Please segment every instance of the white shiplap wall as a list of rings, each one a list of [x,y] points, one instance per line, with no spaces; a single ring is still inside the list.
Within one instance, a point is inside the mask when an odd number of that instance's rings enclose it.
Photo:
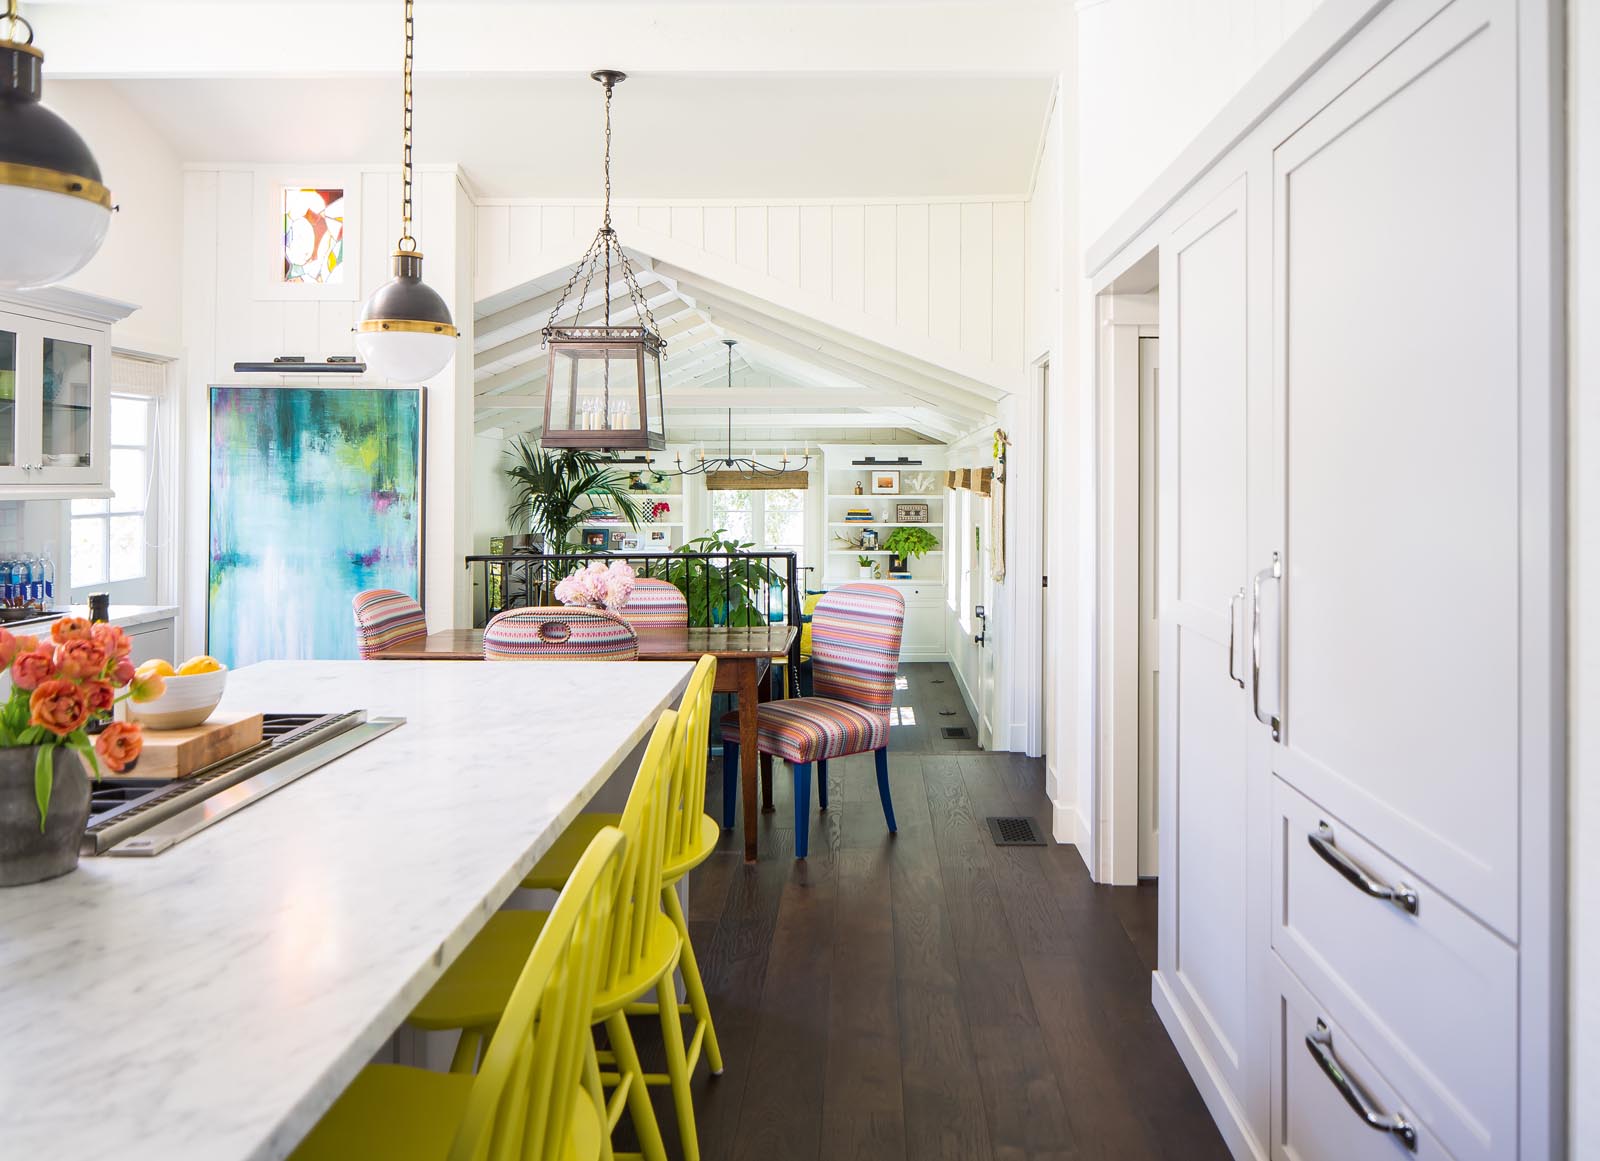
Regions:
[[[1025,202],[1002,200],[805,203],[657,203],[613,206],[614,224],[628,249],[717,280],[736,289],[989,382],[1012,387],[1024,362]],[[476,297],[481,300],[573,263],[598,227],[599,205],[517,200],[478,205]]]
[[[349,300],[284,299],[264,293],[262,232],[274,231],[276,207],[261,204],[271,181],[326,181],[330,166],[309,164],[301,171],[286,166],[191,168],[184,173],[183,332],[187,354],[183,393],[184,455],[183,569],[184,651],[199,652],[204,646],[208,545],[208,458],[209,386],[223,384],[326,386],[381,386],[384,382],[367,376],[241,375],[232,370],[233,363],[295,353],[314,358],[355,353],[352,325],[364,296],[391,276],[390,254],[399,231],[400,179],[397,169],[375,166],[346,167],[347,213],[359,226],[358,253],[347,255],[347,272],[357,279]],[[469,597],[459,560],[471,550],[471,476],[461,467],[470,461],[473,441],[471,345],[471,204],[453,168],[418,171],[414,189],[414,233],[423,244],[428,281],[447,300],[463,333],[459,357],[427,385],[424,593],[431,627],[463,623]]]

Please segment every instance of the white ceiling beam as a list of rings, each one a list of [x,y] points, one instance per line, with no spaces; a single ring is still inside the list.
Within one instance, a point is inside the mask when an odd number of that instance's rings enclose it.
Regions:
[[[542,329],[564,292],[564,282],[562,287],[540,293],[474,320],[475,349],[481,353],[492,343],[501,341],[500,332],[509,332],[512,336]],[[624,280],[618,276],[608,287],[612,301],[627,297],[628,290]],[[592,285],[582,307],[597,305],[603,301],[601,286]],[[580,306],[575,288],[560,317],[579,312]],[[641,289],[657,281],[647,269],[639,278]]]
[[[542,320],[536,328],[508,341],[478,351],[474,358],[475,369],[480,372],[501,370],[536,357],[544,345]],[[665,293],[655,298],[647,300],[658,321],[675,318],[691,309],[673,294]],[[612,298],[612,316],[614,321],[630,321],[637,316],[630,298],[625,294]],[[594,306],[577,316],[577,325],[594,325],[583,320],[604,320],[603,303],[596,297]],[[572,325],[574,321],[564,309],[557,325]]]

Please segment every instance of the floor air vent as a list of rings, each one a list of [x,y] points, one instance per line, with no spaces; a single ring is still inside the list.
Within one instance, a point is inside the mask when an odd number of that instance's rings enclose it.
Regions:
[[[971,734],[968,728],[964,726],[947,726],[941,728],[941,736],[945,739],[971,739]]]
[[[1045,846],[1045,841],[1038,833],[1033,819],[1026,817],[999,817],[991,816],[986,820],[996,846]]]

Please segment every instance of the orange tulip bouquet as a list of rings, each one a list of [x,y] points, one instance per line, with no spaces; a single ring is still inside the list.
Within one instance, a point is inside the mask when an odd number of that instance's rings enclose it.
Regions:
[[[81,756],[81,764],[98,779],[102,767],[118,774],[130,767],[142,750],[140,726],[111,720],[114,704],[128,698],[146,702],[162,695],[165,681],[157,674],[136,674],[128,637],[121,628],[67,616],[51,626],[48,640],[16,635],[0,628],[0,669],[11,686],[0,703],[0,886],[8,881],[6,866],[27,842],[15,832],[23,814],[20,783],[31,765],[31,805],[37,809],[32,823],[44,837],[59,776],[73,774],[71,752]],[[74,866],[77,842],[87,816],[87,780],[80,777],[82,792],[72,794],[75,808],[82,798],[82,813],[70,838]]]

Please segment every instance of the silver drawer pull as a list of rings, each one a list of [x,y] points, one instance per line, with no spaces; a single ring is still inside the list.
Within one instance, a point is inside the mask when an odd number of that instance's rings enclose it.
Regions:
[[[1243,690],[1246,686],[1244,679],[1236,674],[1234,663],[1236,648],[1236,605],[1245,595],[1245,589],[1241,586],[1234,595],[1229,598],[1228,610],[1230,623],[1228,646],[1228,675]]]
[[[1262,648],[1261,619],[1261,588],[1263,580],[1270,579],[1281,583],[1282,568],[1280,555],[1274,551],[1271,565],[1257,572],[1252,581],[1252,624],[1251,628],[1252,706],[1257,721],[1270,726],[1272,739],[1276,741],[1281,740],[1282,723],[1277,713],[1264,718],[1261,714],[1260,699]]]
[[[1308,843],[1315,852],[1344,878],[1368,896],[1389,902],[1411,915],[1418,914],[1419,898],[1415,890],[1402,882],[1392,886],[1374,878],[1335,845],[1334,833],[1326,821],[1319,821],[1317,830],[1308,834]]]
[[[1377,1109],[1357,1081],[1346,1073],[1333,1053],[1330,1030],[1320,1018],[1314,1030],[1306,1035],[1307,1048],[1323,1073],[1329,1079],[1351,1107],[1370,1128],[1395,1135],[1412,1153],[1417,1149],[1417,1132],[1401,1113],[1386,1115]]]

